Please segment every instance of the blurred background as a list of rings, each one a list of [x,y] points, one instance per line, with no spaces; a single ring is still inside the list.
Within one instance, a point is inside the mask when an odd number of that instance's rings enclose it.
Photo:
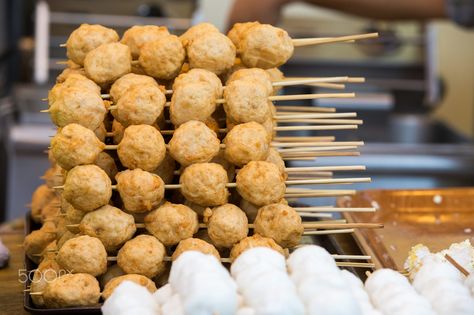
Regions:
[[[319,159],[317,165],[365,164],[368,169],[365,175],[373,177],[373,183],[356,188],[423,188],[465,186],[474,186],[474,33],[448,20],[424,22],[418,21],[390,22],[369,20],[301,3],[293,3],[283,8],[279,26],[285,28],[293,38],[346,35],[372,31],[379,31],[382,37],[377,41],[298,48],[289,63],[281,68],[287,76],[363,76],[368,79],[365,85],[349,85],[348,89],[358,93],[357,99],[323,100],[312,101],[312,105],[338,107],[338,111],[357,111],[366,123],[354,132],[330,132],[340,140],[364,140],[367,144],[362,148],[360,157]],[[114,28],[121,34],[129,27],[136,24],[166,25],[174,34],[179,34],[193,24],[204,21],[213,23],[225,32],[228,26],[228,17],[233,5],[233,0],[157,0],[153,1],[135,0],[122,1],[86,0],[14,1],[0,0],[0,221],[17,217],[25,213],[33,191],[41,182],[40,178],[49,166],[45,152],[55,131],[48,115],[38,113],[47,106],[41,99],[46,97],[58,74],[65,66],[57,62],[65,60],[65,50],[58,45],[66,41],[68,34],[82,23],[99,24]],[[285,93],[316,93],[316,88],[295,88],[286,88]],[[301,135],[319,135],[323,132],[305,132]],[[295,163],[300,167],[314,162]]]

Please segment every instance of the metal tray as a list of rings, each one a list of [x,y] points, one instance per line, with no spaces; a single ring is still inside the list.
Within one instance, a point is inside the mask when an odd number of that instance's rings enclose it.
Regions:
[[[425,244],[433,251],[438,251],[447,247],[454,242],[458,242],[469,239],[474,242],[474,188],[449,188],[445,189],[423,190],[373,190],[361,191],[350,197],[339,198],[337,202],[339,207],[377,207],[377,213],[345,213],[344,217],[350,222],[381,222],[385,225],[383,229],[363,229],[355,231],[355,238],[365,254],[370,255],[377,268],[391,268],[397,270],[403,270],[403,264],[411,247],[419,243]]]

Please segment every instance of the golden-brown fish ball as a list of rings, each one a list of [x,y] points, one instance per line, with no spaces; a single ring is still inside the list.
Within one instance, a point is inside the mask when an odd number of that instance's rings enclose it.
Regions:
[[[116,177],[117,183],[117,188],[125,208],[127,211],[135,213],[146,212],[151,210],[159,205],[163,199],[165,190],[164,189],[164,182],[158,175],[138,169],[126,170],[118,173]]]
[[[192,69],[187,72],[181,74],[173,81],[173,91],[184,85],[192,83],[204,83],[208,85],[212,86],[215,93],[215,98],[219,98],[222,96],[223,90],[222,82],[216,74],[210,71],[203,69]]]
[[[123,137],[124,131],[125,131],[125,127],[119,122],[117,120],[113,120],[112,126],[113,142],[115,144],[116,144],[120,143]]]
[[[35,270],[32,281],[31,280],[30,292],[39,292],[43,293],[47,285],[62,274],[67,273],[58,264],[55,259],[44,259]],[[32,294],[30,296],[34,304],[39,307],[44,306],[43,294]]]
[[[119,251],[117,257],[117,263],[124,272],[128,274],[140,274],[150,278],[157,276],[163,269],[164,259],[166,252],[164,245],[155,237],[150,235],[140,235],[128,241],[127,241]]]
[[[277,251],[286,257],[289,253],[286,251],[271,238],[264,237],[258,234],[254,234],[254,235],[247,237],[243,239],[233,247],[230,253],[230,257],[232,261],[233,261],[245,251],[252,248],[259,247],[267,247]]]
[[[115,289],[124,281],[131,281],[146,288],[150,293],[154,293],[157,289],[155,283],[150,279],[144,276],[136,274],[127,274],[112,279],[106,284],[102,293],[102,298],[105,300],[109,298],[112,294]]]
[[[114,278],[124,275],[125,275],[124,271],[116,264],[112,264],[114,265],[108,266],[107,272],[100,276],[99,278],[99,282],[101,287],[104,288],[108,282]]]
[[[219,33],[219,31],[213,24],[207,23],[200,23],[191,27],[182,34],[179,38],[182,43],[184,47],[186,47],[194,40],[201,37],[205,34],[210,33]]]
[[[243,198],[258,206],[262,206],[278,202],[283,198],[286,190],[285,181],[283,175],[275,164],[269,162],[259,161],[251,161],[238,172],[236,178],[237,191]]]
[[[45,249],[49,244],[55,240],[56,236],[56,229],[54,223],[50,222],[46,222],[39,230],[33,230],[30,234],[26,235],[23,244],[24,249],[26,255],[34,262],[38,264],[41,258],[38,254],[42,254]]]
[[[112,85],[110,89],[110,98],[116,103],[130,88],[138,86],[138,87],[142,87],[146,85],[149,85],[157,87],[159,86],[157,82],[151,77],[144,75],[140,75],[132,73],[128,73],[116,80]]]
[[[271,69],[266,69],[267,72],[270,76],[272,82],[284,81],[285,77],[282,71],[281,71],[277,68],[269,68]],[[273,86],[273,94],[277,94],[282,88],[282,86]]]
[[[287,62],[288,59],[293,55],[294,47],[291,39],[287,32],[282,29],[266,24],[259,24],[249,27],[248,29],[244,34],[240,43],[240,56],[244,64],[248,67],[255,67],[265,69],[277,67]]]
[[[31,206],[31,213],[32,219],[36,222],[41,222],[41,214],[43,207],[49,203],[56,196],[53,190],[48,187],[48,186],[44,184],[39,186],[38,186],[32,195]]]
[[[258,22],[247,22],[243,23],[235,23],[232,27],[227,34],[229,38],[234,44],[238,52],[240,53],[241,47],[240,49],[240,44],[249,28],[250,28],[261,23]]]
[[[71,239],[65,242],[59,250],[56,258],[59,265],[66,270],[72,273],[86,273],[95,276],[105,273],[107,268],[107,253],[105,248],[101,241],[97,238],[86,235],[82,235]]]
[[[72,168],[67,174],[64,186],[63,195],[66,200],[76,209],[87,212],[92,211],[108,203],[112,195],[112,187],[111,181],[107,174],[102,169],[95,165],[82,165]]]
[[[177,36],[173,35],[170,35],[153,41],[145,43],[140,51],[139,62],[140,65],[147,75],[151,76],[158,79],[167,80],[174,79],[179,73],[185,60],[186,55],[185,50]]]
[[[56,186],[60,186],[64,184],[65,173],[66,173],[64,169],[63,169],[58,165],[56,164],[50,168],[44,173],[43,178],[45,181],[47,186],[52,189],[52,188]]]
[[[210,85],[202,82],[198,82],[194,83],[190,83],[181,85],[176,89],[173,90],[170,107],[170,117],[171,121],[175,126],[179,126],[182,124],[191,120],[196,120],[205,122],[212,114],[216,108],[216,103],[215,92]]]
[[[166,102],[166,98],[162,91],[158,87],[150,84],[147,85],[130,87],[125,94],[124,93],[116,103],[116,109],[113,110],[112,113],[116,120],[120,122],[124,126],[145,124],[150,125],[154,124],[163,111]]]
[[[104,123],[102,122],[94,131],[94,133],[96,136],[100,141],[105,143],[105,140],[107,136],[107,130]],[[104,120],[107,119],[106,117]]]
[[[167,28],[165,26],[147,25],[135,25],[125,31],[122,38],[120,42],[130,47],[133,59],[138,59],[140,54],[140,50],[144,45],[145,43],[157,40],[163,37],[170,35]]]
[[[101,152],[98,156],[94,163],[94,164],[98,166],[103,170],[104,170],[111,180],[113,180],[118,171],[118,169],[115,163],[115,161],[109,154],[105,152]]]
[[[47,204],[43,207],[41,214],[41,222],[52,221],[51,223],[55,224],[56,226],[56,222],[54,222],[60,212],[60,199],[57,197],[55,197]],[[61,235],[56,235],[59,236]]]
[[[180,126],[175,130],[172,138],[169,143],[169,151],[172,157],[183,166],[187,166],[196,163],[208,162],[219,153],[220,146],[220,142],[215,133],[205,125],[205,123],[198,121],[188,121]]]
[[[87,76],[99,85],[103,85],[112,83],[119,78],[126,74],[131,72],[131,64],[132,60],[130,50],[128,46],[118,43],[110,43],[108,44],[104,44],[89,52],[84,59],[84,68]]]
[[[80,27],[73,31],[70,35],[66,43],[67,57],[77,64],[83,66],[86,55],[92,50],[103,44],[116,42],[119,40],[119,36],[115,30],[99,25],[80,24]]]
[[[232,73],[225,83],[228,85],[234,81],[240,80],[257,82],[265,87],[268,95],[271,95],[273,92],[273,87],[271,77],[269,73],[265,70],[258,68],[243,68],[245,69],[240,69]]]
[[[68,202],[63,198],[61,200],[61,211],[64,215],[66,227],[69,231],[75,234],[80,232],[78,226],[83,218],[85,216],[86,212],[79,210],[75,208]]]
[[[84,75],[77,73],[70,73],[64,81],[65,82],[55,84],[52,89],[48,93],[48,103],[50,107],[57,99],[59,99],[64,89],[69,88],[77,88],[83,90],[85,90],[98,95],[99,97],[101,94],[101,88],[93,81],[89,79]]]
[[[127,241],[132,238],[136,231],[136,225],[133,216],[124,212],[119,209],[109,205],[105,205],[97,210],[86,214],[83,218],[79,226],[81,233],[100,239],[105,246],[106,250],[110,252],[118,248]]]
[[[181,192],[186,199],[201,206],[216,206],[224,204],[227,202],[229,194],[228,190],[226,186],[228,182],[227,172],[221,165],[214,163],[196,163],[185,168],[180,177]]]
[[[73,74],[77,74],[81,75],[85,77],[86,76],[84,68],[72,69],[74,68],[65,68],[56,78],[56,83],[63,83],[69,76]]]
[[[63,88],[59,96],[51,105],[49,112],[52,122],[60,128],[72,123],[77,123],[89,129],[94,130],[100,126],[104,119],[107,111],[104,105],[102,98],[97,94],[81,88],[71,87],[67,88]]]
[[[63,169],[68,170],[78,165],[91,164],[96,160],[100,152],[105,148],[105,144],[100,141],[95,135],[93,131],[78,124],[69,124],[63,128],[62,127],[51,141],[51,148],[52,154],[58,165],[62,167]]]
[[[196,238],[190,238],[180,241],[174,252],[172,256],[172,260],[174,261],[183,253],[187,251],[198,251],[204,254],[208,255],[212,255],[220,261],[220,255],[216,248],[211,244],[203,240]]]
[[[226,170],[227,174],[228,181],[231,182],[234,180],[235,176],[235,166],[225,158],[225,150],[221,149],[217,155],[209,162],[214,163],[221,165],[225,170]]]
[[[255,122],[241,124],[236,126],[229,131],[224,141],[225,145],[225,156],[227,160],[236,165],[242,166],[251,161],[265,160],[268,156],[270,143],[267,132],[263,126]]]
[[[126,167],[130,169],[140,168],[146,171],[152,171],[158,167],[165,157],[166,152],[166,148],[164,140],[160,132],[155,127],[147,125],[131,125],[125,129],[123,137],[121,141],[118,145],[117,152],[121,163]]]
[[[94,276],[84,273],[78,273],[74,274],[66,274],[59,277],[50,282],[46,287],[43,293],[44,305],[48,308],[82,307],[83,306],[95,306],[99,301],[101,295],[98,281]]]
[[[238,207],[232,204],[225,204],[208,211],[205,215],[205,219],[207,222],[208,230],[208,234],[214,244],[218,247],[230,248],[248,235],[248,220],[246,214]]]
[[[236,49],[231,40],[221,33],[213,32],[211,33],[206,33],[190,42],[186,49],[190,67],[193,68],[201,68],[213,72],[218,75],[228,70],[233,66],[236,55]]]
[[[188,207],[181,204],[174,204],[167,202],[166,203],[150,213],[145,218],[145,226],[148,231],[149,232],[156,237],[166,246],[174,245],[180,242],[181,240],[192,237],[197,231],[199,226],[198,217],[194,211]]]
[[[270,110],[268,104],[268,97],[269,95],[266,87],[258,82],[249,80],[237,80],[229,83],[224,91],[224,100],[225,98],[224,109],[228,118],[234,122],[239,123],[251,122],[252,121],[260,123],[264,122],[268,118],[270,117]]]
[[[299,244],[304,231],[301,218],[297,212],[294,209],[287,205],[279,203],[275,203],[260,208],[254,223],[254,232],[263,236],[273,238],[281,247],[290,248],[297,246]]]
[[[267,159],[264,161],[269,162],[275,164],[283,175],[286,181],[287,176],[285,168],[285,164],[279,152],[274,148],[270,148],[269,151],[269,153]]]

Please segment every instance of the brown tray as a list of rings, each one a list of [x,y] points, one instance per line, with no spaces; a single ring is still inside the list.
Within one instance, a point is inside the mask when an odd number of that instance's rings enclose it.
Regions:
[[[390,268],[403,271],[403,264],[411,247],[419,243],[425,244],[433,251],[438,251],[447,247],[454,242],[458,242],[468,239],[474,242],[474,188],[450,188],[448,189],[422,190],[374,190],[360,191],[355,196],[339,198],[337,202],[339,207],[374,207],[378,209],[376,213],[345,213],[344,215],[348,222],[381,222],[385,225],[383,229],[360,229],[355,232],[355,238],[365,254],[370,255],[377,268]]]

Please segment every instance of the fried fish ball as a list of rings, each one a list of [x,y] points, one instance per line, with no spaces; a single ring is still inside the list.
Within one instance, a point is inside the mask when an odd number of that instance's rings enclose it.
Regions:
[[[207,222],[209,236],[214,244],[218,247],[230,248],[243,239],[247,237],[249,228],[248,225],[248,220],[246,214],[237,206],[228,203],[210,210],[205,213],[205,219]]]
[[[171,121],[175,126],[179,126],[184,123],[191,120],[196,120],[205,122],[212,114],[216,108],[216,104],[215,91],[210,85],[203,82],[194,82],[196,83],[191,83],[179,85],[178,88],[173,90],[170,107],[170,117]]]
[[[176,166],[176,164],[174,160],[169,153],[166,153],[165,157],[161,164],[154,170],[151,172],[157,175],[162,179],[164,183],[169,184],[171,184],[173,181],[175,173],[174,173]]]
[[[263,126],[255,122],[241,124],[236,126],[229,131],[224,141],[225,145],[225,156],[227,160],[236,165],[241,166],[246,164],[251,161],[265,160],[268,156],[269,152],[270,141],[267,132]]]
[[[77,237],[81,235],[74,233],[68,230],[62,235],[60,239],[57,240],[57,249],[59,249],[63,246],[65,242],[69,240]]]
[[[117,183],[117,189],[124,204],[125,209],[130,212],[137,213],[146,212],[151,210],[159,205],[163,199],[165,193],[163,180],[157,175],[138,169],[126,170],[118,173],[116,177]]]
[[[95,135],[93,131],[78,124],[73,123],[61,128],[51,141],[51,148],[52,154],[58,165],[62,167],[63,169],[68,170],[78,165],[91,164],[96,160],[100,152],[105,148],[105,144],[100,141]]]
[[[199,68],[208,70],[218,75],[223,73],[228,70],[233,66],[236,55],[236,49],[231,40],[221,33],[215,32],[206,33],[190,42],[186,49],[190,67],[193,68]]]
[[[80,24],[80,27],[73,31],[66,42],[67,57],[77,64],[83,66],[85,57],[89,52],[103,44],[116,42],[119,40],[119,36],[115,30],[99,25]]]
[[[101,288],[104,288],[108,282],[114,278],[124,275],[125,275],[124,271],[116,264],[109,266],[106,273],[105,273],[99,277],[99,281]]]
[[[287,205],[279,203],[275,203],[260,208],[254,223],[254,232],[263,236],[272,238],[281,246],[285,248],[291,248],[296,246],[300,243],[304,230],[304,229],[300,215],[291,207]]]
[[[111,181],[107,174],[102,169],[95,165],[83,165],[72,168],[67,174],[64,186],[63,195],[66,200],[75,208],[82,211],[89,212],[94,210],[108,203],[112,195],[112,187]]]
[[[114,179],[116,174],[117,174],[118,170],[114,160],[108,153],[104,152],[100,152],[97,158],[94,163],[94,164],[98,166],[103,170],[104,170],[111,180]]]
[[[165,246],[170,246],[179,243],[181,240],[192,237],[197,231],[199,226],[198,217],[194,211],[188,207],[181,204],[174,204],[167,202],[147,215],[144,220],[146,229],[153,235],[159,239]]]
[[[209,162],[214,163],[221,165],[225,170],[226,170],[227,174],[228,181],[231,182],[234,180],[235,174],[235,166],[225,158],[225,150],[221,149],[217,155]]]
[[[89,79],[84,75],[77,73],[70,73],[64,81],[63,83],[58,83],[54,85],[52,89],[48,93],[48,102],[50,107],[57,99],[59,99],[64,89],[69,88],[77,88],[88,91],[95,94],[99,96],[101,95],[101,88],[93,81]]]
[[[94,130],[100,126],[104,119],[107,111],[100,95],[91,92],[82,88],[71,87],[67,87],[62,89],[60,96],[52,103],[49,112],[52,122],[60,128],[72,123],[76,123],[92,130]]]
[[[173,81],[173,90],[175,90],[182,86],[193,83],[201,82],[211,86],[215,93],[215,98],[219,98],[222,96],[223,90],[222,82],[216,74],[210,71],[203,69],[192,69],[187,72],[181,74]]]
[[[149,278],[152,278],[158,275],[163,269],[164,259],[166,252],[164,245],[155,237],[150,235],[140,235],[128,241],[127,241],[119,251],[117,257],[117,263],[124,272],[128,274],[138,274],[143,275]]]
[[[271,78],[270,74],[266,71],[262,69],[258,68],[245,68],[236,71],[232,73],[225,83],[228,85],[234,81],[240,80],[249,81],[253,81],[257,82],[265,87],[268,95],[271,95],[273,92],[273,87]]]
[[[145,124],[150,125],[154,124],[163,111],[166,102],[166,98],[163,92],[156,86],[149,84],[147,85],[130,87],[119,99],[116,104],[116,109],[113,110],[112,113],[116,120],[120,122],[124,126]]]
[[[287,175],[285,168],[285,163],[280,154],[275,148],[270,148],[269,151],[269,153],[265,161],[268,162],[275,164],[283,175],[286,181]]]
[[[248,67],[256,67],[266,69],[277,67],[287,62],[288,59],[293,55],[294,47],[291,39],[287,32],[282,29],[266,24],[259,24],[249,27],[243,36],[239,46],[240,48],[240,56],[244,64]]]
[[[56,229],[54,223],[50,222],[47,222],[38,230],[33,231],[25,237],[23,244],[24,249],[27,256],[35,263],[39,263],[41,257],[36,255],[43,253],[44,249],[48,246],[48,244],[54,241],[56,237]]]
[[[52,221],[57,217],[60,212],[60,205],[59,207],[60,201],[59,199],[56,195],[56,197],[52,199],[49,203],[45,205],[42,211],[41,216],[41,222]]]
[[[268,103],[268,96],[269,96],[267,88],[263,85],[257,82],[249,80],[235,80],[228,84],[224,92],[224,109],[228,118],[237,123],[242,123],[254,121],[254,122],[263,123],[270,115],[270,109]]]
[[[284,256],[288,256],[287,252],[271,238],[264,237],[258,234],[254,234],[254,235],[247,237],[243,239],[233,247],[230,253],[230,257],[232,261],[233,261],[245,251],[252,248],[259,247],[267,247],[277,251]]]
[[[64,184],[65,172],[65,170],[60,167],[60,166],[56,164],[50,168],[44,173],[43,178],[45,180],[46,184],[49,188],[52,188],[56,186],[60,186]]]
[[[259,207],[246,200],[242,198],[241,197],[239,204],[240,208],[244,211],[247,217],[249,222],[254,222],[255,219],[257,215],[259,208]]]
[[[175,130],[172,138],[169,143],[169,151],[172,157],[183,166],[187,166],[196,163],[208,162],[219,153],[220,146],[220,142],[215,133],[202,122],[198,121],[188,121],[180,126]]]
[[[167,80],[174,79],[179,73],[185,61],[186,53],[178,37],[174,35],[168,35],[168,36],[160,38],[156,40],[145,43],[140,51],[139,62],[140,65],[146,74],[158,79]]]
[[[244,23],[235,23],[232,27],[228,32],[227,34],[228,38],[232,41],[236,48],[238,53],[240,53],[241,49],[240,45],[248,29],[256,25],[260,25],[260,23],[258,22],[246,22]]]
[[[128,46],[118,43],[107,43],[109,44],[104,44],[94,49],[87,54],[84,60],[84,68],[87,76],[95,82],[100,85],[108,84],[113,82],[124,75],[131,72],[131,64],[132,60],[130,50]]]
[[[66,274],[59,277],[50,282],[46,287],[43,293],[44,305],[48,308],[81,307],[79,306],[93,306],[98,303],[101,295],[98,280],[93,276],[86,273],[78,273],[74,274]]]
[[[285,181],[283,175],[275,164],[263,161],[251,161],[238,172],[236,178],[237,191],[243,198],[258,206],[262,206],[278,202],[283,198],[286,190]]]
[[[70,232],[75,233],[73,234],[79,233],[79,228],[75,226],[81,223],[82,220],[86,213],[86,212],[79,210],[75,208],[68,202],[63,198],[61,200],[61,210],[64,215],[66,227]],[[70,225],[74,225],[74,226],[70,226]]]
[[[158,167],[165,157],[166,152],[166,148],[164,140],[160,132],[154,127],[147,125],[131,125],[125,129],[123,137],[121,141],[118,145],[117,151],[119,159],[124,166],[130,169],[140,168],[146,171],[152,171]]]
[[[201,37],[205,34],[210,33],[219,33],[219,30],[213,25],[209,23],[199,23],[189,28],[186,32],[182,34],[179,38],[182,43],[183,46],[186,47],[194,40]]]
[[[31,206],[31,213],[32,219],[36,222],[41,222],[41,214],[43,207],[49,203],[56,196],[53,190],[49,188],[46,184],[38,186],[32,195]]]
[[[106,250],[110,252],[118,248],[127,241],[132,238],[136,231],[136,225],[133,216],[124,212],[117,208],[109,205],[105,205],[97,210],[86,214],[83,218],[79,226],[81,233],[100,239],[105,246]]]
[[[113,101],[116,102],[131,88],[136,86],[141,87],[149,85],[159,87],[158,83],[151,77],[144,75],[140,75],[132,73],[128,73],[116,80],[112,85],[110,89],[110,96]]]
[[[114,119],[112,125],[113,143],[117,144],[121,142],[125,129],[125,128],[121,123]]]
[[[144,46],[145,43],[157,40],[164,37],[170,35],[169,31],[165,26],[147,25],[135,25],[125,31],[122,38],[120,42],[130,47],[131,52],[134,59],[138,59],[140,53],[140,49]]]
[[[226,186],[228,182],[227,172],[221,165],[214,163],[196,163],[185,168],[180,177],[181,192],[186,199],[201,206],[216,206],[224,204],[227,202],[229,194],[228,190]]]
[[[124,281],[131,281],[136,283],[146,288],[150,293],[154,293],[157,289],[155,283],[147,277],[141,275],[135,274],[125,274],[127,275],[120,276],[112,279],[106,284],[102,293],[102,296],[104,300],[108,299],[112,294],[115,289]]]
[[[107,136],[107,130],[103,121],[94,131],[94,133],[98,139],[102,142],[105,142],[105,140]],[[107,118],[103,119],[106,120]]]
[[[59,265],[63,268],[73,273],[86,273],[95,276],[105,273],[107,269],[107,253],[105,248],[101,241],[97,238],[86,235],[82,235],[71,239],[65,242],[59,250],[56,258]]]
[[[36,269],[34,273],[30,288],[30,292],[43,292],[48,284],[59,276],[65,272],[58,264],[55,259],[44,259],[39,265]],[[42,294],[31,294],[31,298],[34,304],[38,307],[44,306],[44,300]]]
[[[220,261],[221,258],[219,253],[215,247],[211,244],[203,240],[196,238],[188,238],[179,242],[179,243],[172,256],[172,260],[175,261],[180,255],[186,251],[198,251],[204,254],[209,255],[213,255]]]
[[[65,82],[68,77],[73,74],[77,74],[81,75],[85,77],[85,72],[84,68],[65,68],[56,78],[56,83],[61,83]]]

